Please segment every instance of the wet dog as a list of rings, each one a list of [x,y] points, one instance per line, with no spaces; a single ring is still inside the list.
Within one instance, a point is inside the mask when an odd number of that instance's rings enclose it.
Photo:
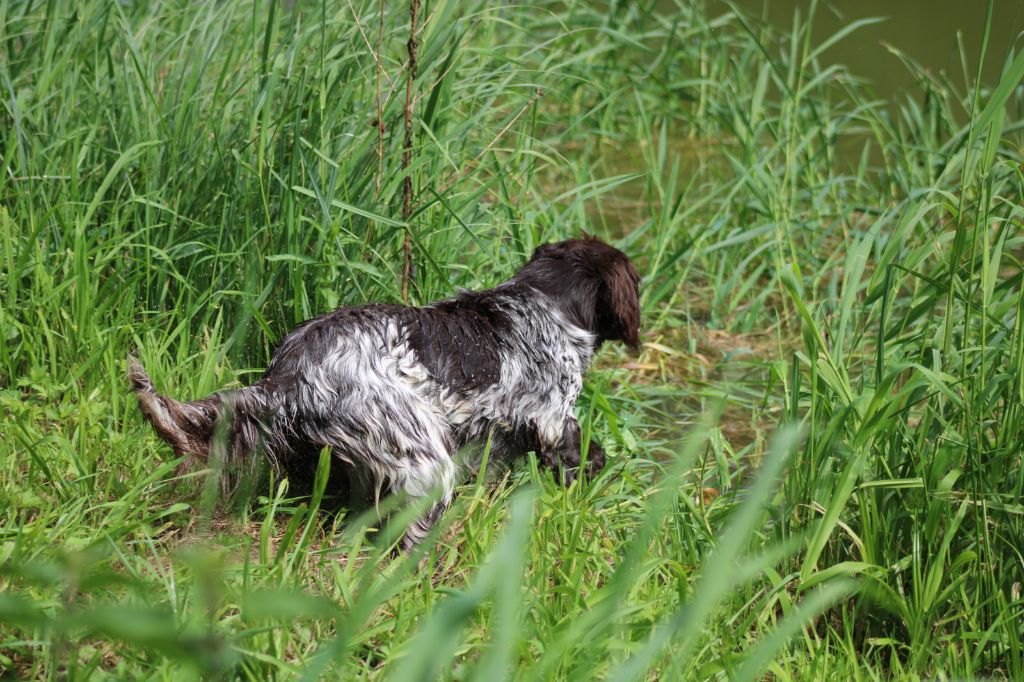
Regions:
[[[589,237],[540,246],[516,276],[492,289],[461,293],[453,298],[422,307],[375,304],[341,308],[303,323],[283,339],[263,377],[251,386],[184,403],[158,394],[142,366],[130,360],[128,374],[144,416],[187,464],[206,464],[217,430],[224,434],[227,467],[249,468],[262,456],[273,466],[291,471],[316,468],[320,450],[330,447],[335,462],[371,478],[379,487],[414,498],[437,496],[438,501],[407,529],[400,544],[407,550],[423,538],[449,503],[459,475],[456,451],[490,439],[491,457],[509,460],[533,451],[568,484],[578,475],[582,462],[580,428],[573,409],[595,350],[605,341],[622,341],[634,347],[639,344],[638,273],[625,254],[598,239]],[[605,465],[603,449],[591,439],[585,461],[591,474]]]

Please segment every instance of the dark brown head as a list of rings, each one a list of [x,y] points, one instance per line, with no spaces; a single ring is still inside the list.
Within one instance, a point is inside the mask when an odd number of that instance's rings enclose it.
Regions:
[[[529,261],[515,277],[514,281],[529,285],[545,294],[556,302],[573,323],[596,334],[599,342],[620,340],[633,347],[639,346],[639,331],[640,313],[638,295],[639,275],[628,257],[617,249],[594,237],[586,237],[539,246]]]

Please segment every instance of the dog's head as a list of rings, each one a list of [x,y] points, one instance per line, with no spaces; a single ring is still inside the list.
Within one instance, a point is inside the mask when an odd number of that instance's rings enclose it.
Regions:
[[[574,323],[594,333],[599,342],[621,340],[633,347],[638,347],[640,313],[638,295],[639,275],[628,257],[617,249],[594,237],[586,237],[539,246],[529,261],[514,278],[542,292],[554,300]]]

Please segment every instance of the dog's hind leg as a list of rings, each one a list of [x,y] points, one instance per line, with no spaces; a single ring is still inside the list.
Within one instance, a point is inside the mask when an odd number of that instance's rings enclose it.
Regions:
[[[432,499],[436,500],[430,508],[410,524],[400,542],[400,546],[403,551],[409,551],[425,538],[451,502],[456,480],[456,467],[452,458],[446,453],[422,453],[408,460],[409,466],[404,467],[392,482],[392,492],[396,494],[404,494],[410,503],[415,504],[421,500]]]
[[[382,488],[412,504],[431,504],[406,530],[400,544],[401,549],[408,551],[424,538],[448,506],[452,498],[457,478],[457,465],[449,451],[453,444],[441,421],[433,419],[425,412],[403,411],[399,418],[387,418],[379,405],[369,400],[369,408],[356,420],[352,415],[354,408],[339,409],[335,422],[311,435],[318,444],[332,447],[336,457],[349,466],[363,471],[374,484],[374,502]],[[397,397],[390,405],[401,405]]]

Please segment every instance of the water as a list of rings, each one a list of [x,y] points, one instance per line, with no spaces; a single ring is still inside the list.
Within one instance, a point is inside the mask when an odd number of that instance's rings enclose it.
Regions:
[[[812,38],[814,44],[819,44],[851,22],[868,17],[886,17],[885,21],[860,28],[821,55],[822,63],[845,64],[853,74],[871,81],[878,96],[886,98],[895,97],[906,91],[914,92],[915,78],[898,56],[885,46],[892,45],[934,74],[945,72],[959,88],[963,88],[965,80],[957,38],[959,34],[970,72],[966,80],[974,82],[983,39],[988,2],[984,0],[835,0],[829,3],[819,3],[814,20]],[[1024,28],[1024,0],[994,0],[992,27],[982,73],[982,82],[991,85],[997,81],[1010,47]],[[801,22],[807,17],[808,0],[737,0],[736,5],[780,28],[792,28],[794,12],[800,11]],[[724,2],[713,0],[712,11],[718,5],[722,12],[729,11]],[[1024,48],[1024,38],[1017,41],[1018,50]]]
[[[812,45],[817,46],[856,20],[881,17],[881,22],[860,27],[818,56],[820,65],[844,64],[852,74],[868,82],[877,99],[897,103],[904,97],[920,99],[922,92],[915,75],[889,45],[933,75],[945,74],[960,94],[968,93],[967,84],[976,82],[988,7],[988,0],[820,0],[813,19]],[[1017,38],[1024,29],[1024,0],[994,0],[991,30],[981,72],[982,83],[991,87],[997,82],[1012,45],[1024,50],[1024,38]],[[635,181],[606,192],[599,202],[588,202],[586,210],[596,227],[613,236],[631,231],[648,217],[649,205],[641,199],[643,181]],[[737,7],[785,31],[792,31],[794,15],[798,12],[801,26],[806,22],[810,0],[734,0]],[[606,175],[646,171],[646,162],[636,145],[618,144],[601,149],[600,163]],[[672,156],[681,160],[684,169],[698,170],[721,141],[703,141],[673,135],[670,147]],[[858,163],[864,139],[847,135],[841,140],[838,152],[841,162]],[[709,14],[715,16],[732,11],[724,0],[707,0]],[[676,6],[676,0],[658,0],[661,11],[671,13]],[[877,148],[871,148],[870,161],[881,162]]]

